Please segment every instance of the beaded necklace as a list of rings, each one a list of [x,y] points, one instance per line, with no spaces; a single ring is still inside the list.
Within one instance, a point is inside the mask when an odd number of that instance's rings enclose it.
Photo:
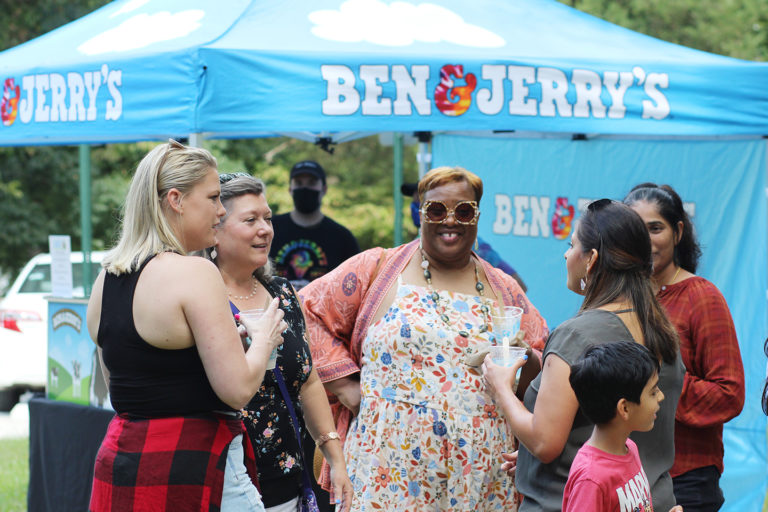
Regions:
[[[258,290],[256,278],[252,277],[252,280],[253,284],[251,293],[247,295],[242,296],[238,296],[234,295],[228,291],[228,295],[233,299],[238,300],[246,300],[251,298],[256,295],[256,294]]]
[[[442,321],[449,327],[453,327],[449,317],[446,312],[448,307],[442,303],[442,298],[432,285],[431,273],[429,269],[429,263],[422,248],[420,251],[422,260],[421,265],[424,277],[427,283],[427,288],[430,293],[430,297],[435,305],[435,309]],[[488,331],[490,320],[490,309],[486,304],[482,303],[480,309],[483,315],[483,323],[479,328],[478,333],[484,333]],[[484,286],[480,279],[477,261],[473,259],[476,284],[475,287],[481,297],[484,297]],[[470,338],[471,331],[462,329],[457,332],[461,337]]]

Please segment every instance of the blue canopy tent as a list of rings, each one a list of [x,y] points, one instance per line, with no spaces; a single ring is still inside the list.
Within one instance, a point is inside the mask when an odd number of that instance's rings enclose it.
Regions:
[[[203,0],[120,0],[30,42],[0,53],[0,75],[5,85],[0,145],[61,144],[132,141],[198,133],[206,137],[243,137],[294,132],[506,130],[545,132],[650,135],[768,134],[768,97],[765,92],[768,66],[704,53],[644,36],[591,17],[554,1],[529,0],[464,2],[449,0],[437,4],[362,0],[289,0],[282,2],[231,0],[225,6]]]
[[[756,391],[764,376],[761,344],[766,332],[766,266],[765,143],[759,138],[768,133],[768,65],[722,57],[674,45],[612,25],[551,0],[448,0],[432,3],[372,0],[288,0],[281,2],[232,0],[224,4],[200,0],[120,0],[24,45],[0,53],[0,78],[3,82],[0,145],[83,144],[188,137],[194,142],[204,138],[237,138],[284,134],[313,140],[320,135],[338,141],[373,132],[467,132],[472,136],[441,135],[434,141],[436,163],[461,163],[478,172],[496,194],[487,201],[479,230],[520,267],[535,299],[553,326],[575,309],[562,295],[561,264],[549,259],[544,273],[539,259],[514,256],[528,237],[531,251],[559,251],[554,234],[543,243],[517,224],[541,227],[542,217],[548,222],[565,191],[543,190],[546,183],[574,183],[573,200],[606,195],[620,198],[632,183],[649,179],[672,183],[698,201],[697,228],[708,246],[702,274],[720,286],[734,311],[749,381],[746,413],[726,428],[726,510],[757,510],[767,489],[765,418],[758,410]],[[503,207],[495,201],[509,201],[513,227],[505,232]],[[708,195],[678,184],[676,178],[711,189]],[[529,206],[519,216],[515,195],[527,195]],[[553,290],[552,302],[566,302],[556,307],[539,289]],[[514,190],[522,182],[525,194]],[[556,195],[543,207],[546,195]],[[724,220],[723,211],[736,212]]]

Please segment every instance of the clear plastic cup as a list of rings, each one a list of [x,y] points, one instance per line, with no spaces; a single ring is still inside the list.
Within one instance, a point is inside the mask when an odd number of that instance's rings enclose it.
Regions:
[[[253,309],[239,311],[241,312],[239,314],[241,319],[245,318],[250,320],[255,321],[262,317],[266,311],[265,308],[255,308]],[[277,355],[277,347],[275,347],[271,353],[266,366],[266,370],[274,369],[276,365]],[[250,338],[247,338],[246,340],[249,346],[250,344]]]
[[[524,356],[526,352],[526,348],[522,347],[512,346],[505,347],[501,345],[494,345],[490,347],[490,354],[494,364],[506,367],[511,367],[515,361]]]
[[[492,324],[492,343],[495,345],[503,345],[503,338],[507,338],[508,342],[517,334],[520,329],[521,319],[523,311],[520,307],[507,306],[496,312],[491,316]]]

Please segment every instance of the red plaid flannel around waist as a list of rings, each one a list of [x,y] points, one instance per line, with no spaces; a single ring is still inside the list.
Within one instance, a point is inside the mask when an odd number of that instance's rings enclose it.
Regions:
[[[185,417],[142,419],[129,419],[116,415],[111,422],[96,458],[93,485],[89,510],[93,512],[115,512],[169,510],[200,511],[218,511],[220,507],[228,448],[234,436],[245,432],[241,419],[210,414]],[[253,449],[246,434],[244,437],[245,464],[255,485],[257,476]]]

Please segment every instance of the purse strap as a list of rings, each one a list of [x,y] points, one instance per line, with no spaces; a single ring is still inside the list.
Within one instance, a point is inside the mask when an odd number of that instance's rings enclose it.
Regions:
[[[302,483],[305,489],[313,490],[310,478],[309,480],[308,468],[304,456],[303,447],[301,441],[301,436],[298,419],[294,410],[292,401],[279,366],[275,365],[273,369],[274,376],[283,399],[286,405],[290,415],[292,424],[299,448],[299,453],[302,463]],[[239,309],[230,300],[229,304],[233,315],[239,313]]]
[[[301,440],[300,425],[293,406],[292,400],[286,386],[282,373],[277,365],[273,370],[275,378],[290,415],[293,428],[295,433],[299,448],[300,456],[302,463],[302,478],[305,489],[311,490],[312,486],[308,471],[308,467],[305,460],[303,448]]]

